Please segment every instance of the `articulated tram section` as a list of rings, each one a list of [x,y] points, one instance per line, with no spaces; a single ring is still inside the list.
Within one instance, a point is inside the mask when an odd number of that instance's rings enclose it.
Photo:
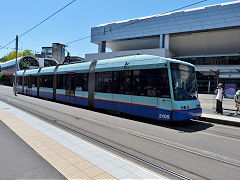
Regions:
[[[73,0],[60,9],[9,43],[0,47],[1,52],[10,48],[11,43],[16,42],[16,49],[0,58],[0,179],[118,179],[157,179],[161,180],[170,179],[192,180],[219,179],[240,180],[240,37],[240,0],[212,5],[208,5],[208,0],[196,2],[173,11],[156,15],[107,23],[91,27],[91,35],[71,41],[71,36],[83,31],[80,15],[84,14],[84,19],[90,21],[83,26],[91,24],[93,20],[102,20],[105,12],[110,20],[111,5],[101,2],[95,7],[92,2],[85,2],[81,11],[68,11],[69,15],[74,15],[74,25],[71,19],[65,19],[62,15],[60,21],[68,24],[60,27],[53,23],[48,23],[55,26],[45,28],[46,32],[55,34],[48,35],[50,41],[57,38],[59,42],[70,40],[64,44],[58,43],[43,47],[41,52],[22,49],[22,38],[76,1]],[[80,58],[81,51],[90,52],[82,40],[88,39],[97,50]],[[90,3],[91,13],[100,10],[101,15],[87,18],[84,5]],[[44,39],[31,39],[30,43],[33,48],[40,45]],[[139,5],[150,2],[135,4],[129,1],[127,5],[129,9],[134,5],[134,14]],[[78,41],[82,41],[81,49],[71,46]],[[157,7],[165,8],[166,2],[160,0]],[[40,30],[36,36],[46,38],[47,34],[43,36]],[[41,8],[42,15],[46,14],[46,8]],[[50,7],[53,2],[50,1],[46,4]],[[208,6],[197,7],[200,3]],[[21,10],[21,18],[26,11]],[[119,7],[116,0],[114,7]],[[17,30],[21,30],[20,23]],[[196,7],[192,9],[185,8]]]

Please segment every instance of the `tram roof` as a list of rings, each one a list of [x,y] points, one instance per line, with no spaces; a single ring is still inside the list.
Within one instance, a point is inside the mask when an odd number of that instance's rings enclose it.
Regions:
[[[41,69],[40,74],[41,75],[48,75],[53,74],[54,70],[56,66],[52,66],[50,67],[46,67]]]
[[[132,55],[130,56],[119,57],[115,58],[102,60],[97,61],[95,72],[110,71],[132,70],[137,69],[162,68],[166,67],[167,63],[170,62],[183,64],[191,66],[195,66],[191,64],[183,61],[162,57],[151,55]],[[89,67],[90,69],[91,62],[85,62],[83,63],[79,63],[59,66],[56,73],[58,74],[75,73],[85,73],[89,72]],[[56,66],[53,66],[49,67],[41,68],[40,75],[44,75],[53,74],[55,67]],[[26,70],[25,75],[37,75],[38,69],[32,69],[30,70]],[[23,71],[18,71],[17,76],[22,75],[24,71],[22,70]]]
[[[37,76],[39,69],[29,69],[31,70],[27,70],[24,74],[24,76],[33,75],[33,76]]]
[[[114,71],[127,70],[142,69],[157,68],[161,68],[166,67],[166,65],[168,62],[179,63],[187,65],[193,66],[192,64],[178,60],[151,55],[133,55],[131,56],[118,57],[116,58],[110,59],[100,60],[97,62],[95,71],[97,72],[106,71]]]
[[[91,63],[92,62],[86,62],[84,63],[78,63],[74,64],[64,65],[59,66],[57,70],[57,74],[61,74],[72,73],[70,72],[75,73],[87,73],[89,70]]]
[[[97,64],[102,63],[102,64],[105,63],[105,64],[107,63],[103,61],[105,61],[109,62],[109,61],[114,63],[130,61],[142,61],[143,64],[146,64],[148,60],[157,59],[159,59],[159,62],[157,63],[166,63],[168,61],[176,63],[180,63],[188,65],[193,66],[193,65],[184,61],[174,59],[170,58],[163,57],[152,55],[130,55],[128,56],[118,57],[109,59],[101,60],[99,60]]]
[[[163,58],[166,59],[166,60],[174,63],[178,63],[183,64],[194,67],[194,65],[190,63],[183,61],[175,59],[167,58]]]
[[[21,71],[17,71],[17,76],[22,76],[25,70],[19,70]]]

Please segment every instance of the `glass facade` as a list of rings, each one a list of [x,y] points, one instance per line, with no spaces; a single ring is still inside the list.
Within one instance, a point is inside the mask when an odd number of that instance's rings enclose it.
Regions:
[[[42,51],[41,54],[42,58],[52,58],[52,47],[42,47]]]
[[[205,57],[198,57],[182,58],[177,58],[177,59],[185,61],[195,65],[240,65],[240,55],[238,56],[225,56]]]

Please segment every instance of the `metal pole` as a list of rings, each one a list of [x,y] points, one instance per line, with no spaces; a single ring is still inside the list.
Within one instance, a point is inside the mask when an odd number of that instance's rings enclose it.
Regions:
[[[15,96],[17,96],[16,89],[17,91],[16,87],[17,89],[17,84],[16,86],[17,80],[17,73],[18,67],[17,69],[18,65],[17,61],[18,49],[18,34],[16,37],[16,57],[15,68],[15,72],[14,87],[14,92]]]
[[[208,94],[210,94],[210,90],[211,84],[210,77],[208,77],[209,82],[208,83]]]

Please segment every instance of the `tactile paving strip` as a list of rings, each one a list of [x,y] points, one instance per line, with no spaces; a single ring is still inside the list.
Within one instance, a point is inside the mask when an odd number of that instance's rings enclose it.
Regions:
[[[22,121],[15,116],[5,110],[0,108],[0,120],[3,122],[22,139],[39,154],[56,169],[64,176],[68,179],[117,179],[85,159],[79,156],[62,145],[58,143],[32,127],[26,123]]]

